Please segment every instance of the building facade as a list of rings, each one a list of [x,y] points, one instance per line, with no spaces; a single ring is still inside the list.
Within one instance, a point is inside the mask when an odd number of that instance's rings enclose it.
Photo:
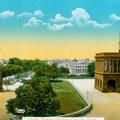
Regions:
[[[84,75],[88,73],[88,65],[92,62],[94,61],[86,60],[80,60],[78,61],[73,61],[69,63],[69,70],[71,74],[80,75]]]
[[[69,60],[49,60],[47,63],[50,65],[55,64],[59,65],[57,66],[60,67],[64,67],[69,68],[68,63],[71,61]]]
[[[5,65],[9,62],[7,60],[1,59],[0,60],[0,65]]]
[[[96,54],[95,59],[96,57],[96,64],[95,79],[95,88],[101,91],[106,92],[111,92],[117,90],[115,89],[120,87],[120,51],[118,52],[114,52],[100,53]]]
[[[78,75],[82,75],[87,74],[88,70],[88,66],[91,62],[95,62],[92,60],[87,59],[85,60],[52,60],[48,61],[48,65],[49,63],[50,65],[56,63],[57,63],[58,67],[62,67],[61,66],[65,67],[69,69],[70,74]]]

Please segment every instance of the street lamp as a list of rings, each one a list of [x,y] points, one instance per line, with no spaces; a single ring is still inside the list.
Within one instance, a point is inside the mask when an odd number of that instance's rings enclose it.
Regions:
[[[87,100],[89,100],[89,91],[87,91]]]

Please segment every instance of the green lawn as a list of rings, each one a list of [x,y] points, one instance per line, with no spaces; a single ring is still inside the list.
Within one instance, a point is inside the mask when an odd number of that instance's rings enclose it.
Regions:
[[[71,84],[66,81],[63,81],[59,82],[52,82],[53,89],[56,93],[57,95],[57,97],[60,101],[61,108],[60,109],[60,113],[63,114],[74,112],[84,108],[86,105],[86,104],[81,97],[77,91],[73,88]]]

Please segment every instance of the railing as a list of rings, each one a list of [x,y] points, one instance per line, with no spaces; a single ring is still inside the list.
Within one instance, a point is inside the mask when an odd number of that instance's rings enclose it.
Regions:
[[[89,112],[92,108],[92,104],[88,104],[84,109],[71,113],[70,113],[63,115],[58,116],[60,117],[74,117],[83,116]]]

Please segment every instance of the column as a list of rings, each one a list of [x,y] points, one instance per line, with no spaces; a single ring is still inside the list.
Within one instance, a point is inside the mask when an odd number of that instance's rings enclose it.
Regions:
[[[118,60],[118,72],[120,72],[120,60]]]
[[[112,72],[114,72],[114,60],[112,60]]]
[[[109,72],[112,72],[113,65],[112,64],[112,60],[107,61],[109,62]]]
[[[116,61],[117,63],[117,73],[118,71],[118,66],[119,68],[118,64],[118,60]]]

